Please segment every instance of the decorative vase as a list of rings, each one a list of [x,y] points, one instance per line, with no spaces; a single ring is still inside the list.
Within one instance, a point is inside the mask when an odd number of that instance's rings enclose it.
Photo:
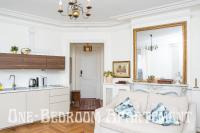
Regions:
[[[111,76],[103,78],[105,79],[105,83],[113,83],[113,77]]]
[[[22,48],[21,50],[21,54],[26,54],[26,55],[30,54],[31,50],[32,49],[26,48]]]

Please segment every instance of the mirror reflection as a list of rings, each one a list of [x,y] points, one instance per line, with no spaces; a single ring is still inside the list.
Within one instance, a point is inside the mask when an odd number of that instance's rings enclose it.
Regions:
[[[173,83],[180,83],[183,79],[183,35],[182,26],[175,26],[177,27],[173,27],[158,29],[153,30],[141,31],[137,32],[137,79],[140,80],[145,80],[154,82],[155,81],[167,81]]]

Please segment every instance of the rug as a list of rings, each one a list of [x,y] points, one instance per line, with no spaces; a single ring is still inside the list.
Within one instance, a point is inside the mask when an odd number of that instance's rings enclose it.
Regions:
[[[99,99],[91,98],[82,98],[80,101],[80,111],[94,111],[99,108],[101,107],[101,101]]]

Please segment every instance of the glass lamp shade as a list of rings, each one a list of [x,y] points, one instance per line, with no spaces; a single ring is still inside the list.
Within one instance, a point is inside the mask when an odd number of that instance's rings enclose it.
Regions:
[[[86,9],[86,13],[84,14],[88,17],[91,16],[90,10],[88,9]]]
[[[72,15],[72,9],[70,5],[68,8],[68,15],[70,18],[74,15]]]
[[[59,3],[59,7],[58,12],[61,13],[63,12],[63,5],[62,0],[60,0]]]

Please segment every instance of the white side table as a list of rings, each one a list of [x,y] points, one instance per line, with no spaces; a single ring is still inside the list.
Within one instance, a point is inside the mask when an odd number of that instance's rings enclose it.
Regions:
[[[103,86],[103,106],[105,106],[111,102],[112,102],[113,98],[117,96],[120,91],[130,91],[131,89],[130,84],[106,84],[106,82]]]

